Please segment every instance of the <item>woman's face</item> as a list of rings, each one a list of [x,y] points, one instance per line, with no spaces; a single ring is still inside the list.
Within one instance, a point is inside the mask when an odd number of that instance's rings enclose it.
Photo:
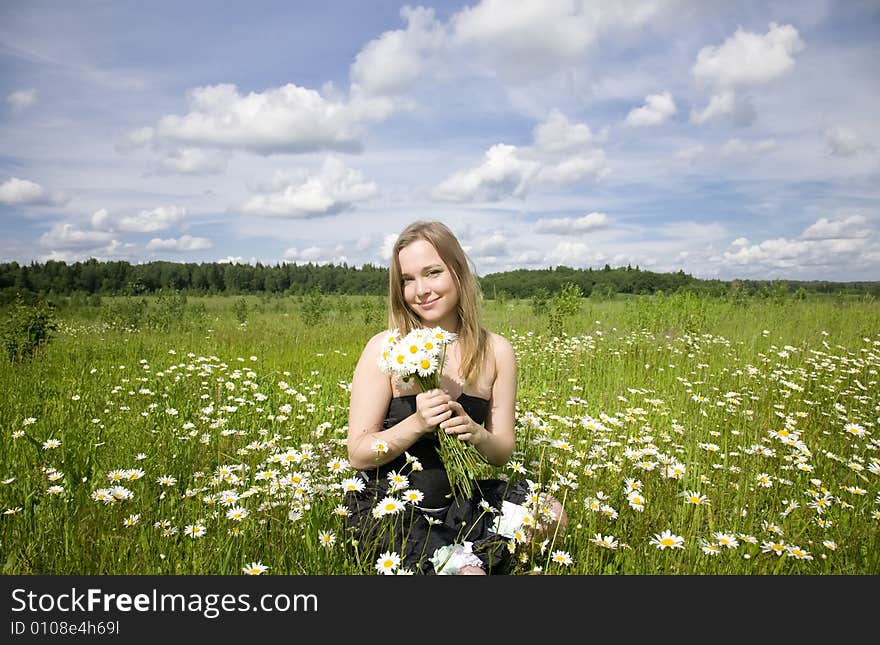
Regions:
[[[457,331],[459,324],[458,311],[459,295],[452,275],[432,244],[428,241],[419,239],[402,248],[399,252],[398,257],[401,271],[403,298],[408,307],[419,317],[425,326],[440,326],[449,331]]]

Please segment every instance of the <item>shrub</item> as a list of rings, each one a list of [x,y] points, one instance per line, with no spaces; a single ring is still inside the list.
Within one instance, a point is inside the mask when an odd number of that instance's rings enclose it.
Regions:
[[[21,363],[34,357],[39,350],[49,343],[51,336],[51,332],[57,329],[57,323],[55,319],[53,310],[44,302],[40,302],[35,305],[28,305],[18,298],[15,303],[10,309],[2,329],[2,340],[10,361]]]

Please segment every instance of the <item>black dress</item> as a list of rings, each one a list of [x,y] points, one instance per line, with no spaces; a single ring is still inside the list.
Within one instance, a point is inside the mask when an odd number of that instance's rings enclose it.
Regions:
[[[481,479],[476,482],[471,498],[453,498],[447,474],[437,450],[439,440],[436,433],[427,433],[406,451],[421,464],[422,469],[413,471],[405,453],[374,470],[358,472],[365,482],[364,490],[346,492],[346,501],[350,514],[348,523],[357,540],[361,558],[374,560],[381,553],[388,551],[396,552],[401,557],[401,564],[415,573],[428,574],[436,573],[432,558],[437,562],[438,549],[467,542],[472,554],[478,558],[488,573],[505,573],[510,563],[509,538],[493,532],[505,502],[518,505],[524,501],[529,489],[524,482],[512,483],[496,479]],[[409,482],[409,489],[417,489],[425,495],[418,505],[406,503],[403,510],[392,517],[375,517],[373,511],[379,501],[392,495],[388,474],[393,472],[406,476]],[[392,397],[383,427],[387,430],[416,412],[416,395]],[[489,400],[462,393],[457,400],[476,423],[484,424],[488,412]]]

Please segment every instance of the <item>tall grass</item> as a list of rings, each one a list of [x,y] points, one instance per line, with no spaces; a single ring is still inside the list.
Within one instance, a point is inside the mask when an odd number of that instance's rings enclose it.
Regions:
[[[678,294],[580,303],[580,313],[565,319],[562,333],[549,334],[548,320],[523,301],[485,302],[486,325],[512,340],[518,359],[517,451],[509,464],[486,474],[533,481],[534,490],[563,500],[570,524],[546,542],[512,543],[518,571],[557,574],[880,574],[880,444],[877,425],[880,414],[880,306],[874,301],[827,299],[729,302]],[[125,302],[105,299],[101,308],[67,308],[55,339],[31,362],[1,366],[0,559],[5,574],[237,574],[251,561],[266,564],[268,574],[373,574],[376,560],[368,544],[352,544],[340,509],[346,480],[354,474],[345,460],[348,384],[361,347],[385,323],[380,299],[314,295],[309,298],[188,298],[184,303],[150,302],[138,321],[126,317]]]

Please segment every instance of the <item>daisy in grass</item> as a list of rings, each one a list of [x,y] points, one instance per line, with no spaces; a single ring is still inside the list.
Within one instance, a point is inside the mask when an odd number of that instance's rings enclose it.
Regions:
[[[636,491],[631,491],[627,496],[628,502],[631,508],[637,511],[641,512],[644,510],[646,501],[640,492]]]
[[[267,571],[268,567],[260,562],[256,561],[245,565],[243,568],[243,573],[246,575],[260,575]]]
[[[51,449],[55,449],[61,446],[61,441],[57,439],[48,439],[42,443],[42,447],[47,450]]]
[[[703,540],[700,546],[702,552],[707,555],[712,556],[716,556],[720,553],[721,549],[720,545]]]
[[[757,486],[768,488],[772,487],[773,483],[772,476],[766,473],[760,473],[756,478]]]
[[[239,522],[245,519],[249,515],[249,511],[245,508],[241,506],[235,506],[226,511],[226,517],[232,520],[239,521]]]
[[[686,491],[682,493],[682,494],[687,504],[698,505],[706,505],[710,504],[708,498],[704,495],[697,491]]]
[[[198,524],[186,525],[184,529],[184,535],[188,536],[194,539],[202,538],[206,533],[206,528],[204,525],[196,523]]]
[[[550,558],[552,562],[564,566],[569,566],[573,564],[573,561],[569,553],[561,550],[557,550],[552,553]]]
[[[365,482],[359,477],[355,477],[344,479],[340,484],[344,492],[358,492],[362,491],[365,487]]]
[[[376,562],[375,567],[376,571],[381,574],[388,575],[393,574],[400,564],[400,556],[395,552],[386,551],[386,552],[380,555]]]
[[[168,475],[162,475],[155,480],[159,485],[168,487],[176,485],[177,481],[175,477]]]
[[[715,532],[713,535],[714,538],[719,545],[728,548],[737,548],[739,545],[739,543],[735,536],[726,533],[720,532]]]
[[[813,556],[809,554],[806,550],[794,545],[786,546],[786,551],[788,556],[796,559],[805,560],[812,560]]]
[[[123,526],[128,527],[132,527],[137,525],[139,521],[140,515],[138,514],[133,514],[126,517],[123,521]]]
[[[331,531],[323,530],[319,532],[318,538],[320,545],[325,548],[330,548],[335,544],[336,538],[335,533]]]
[[[612,535],[608,535],[604,536],[600,533],[597,533],[595,537],[591,541],[598,546],[611,550],[615,550],[619,547],[619,542]]]
[[[679,548],[684,549],[684,538],[680,536],[675,535],[668,529],[656,535],[648,542],[661,550]]]
[[[778,541],[766,541],[762,543],[761,548],[762,553],[771,553],[775,555],[779,556],[783,555],[786,551],[786,546],[782,540]]]

